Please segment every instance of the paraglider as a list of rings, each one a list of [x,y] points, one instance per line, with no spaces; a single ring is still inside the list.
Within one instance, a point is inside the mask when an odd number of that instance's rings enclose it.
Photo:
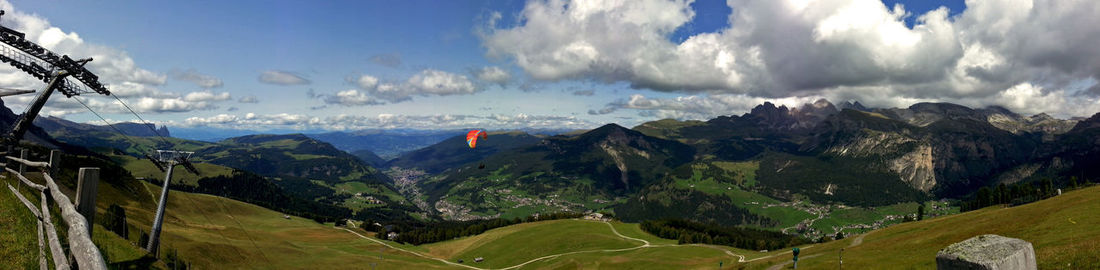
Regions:
[[[476,147],[476,144],[479,137],[483,140],[487,138],[487,133],[481,130],[472,130],[468,132],[466,139],[468,146],[472,149]]]
[[[477,141],[479,138],[483,140],[487,139],[487,132],[480,130],[472,130],[468,132],[466,139],[468,145],[472,149],[476,148]],[[485,165],[483,163],[478,165],[478,169],[484,169]]]

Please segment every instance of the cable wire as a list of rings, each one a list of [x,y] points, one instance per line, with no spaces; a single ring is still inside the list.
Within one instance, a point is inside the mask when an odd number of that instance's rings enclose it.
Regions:
[[[164,142],[168,145],[173,145],[152,126],[139,115],[129,106],[124,102],[116,95],[110,95],[113,97],[122,105],[135,116],[148,128],[154,132],[154,134],[158,136]]]
[[[135,145],[139,145],[136,141],[116,127],[89,106],[84,102],[75,96],[72,98],[85,107],[90,112],[94,114],[106,124],[120,134],[126,140]],[[264,259],[271,266],[271,262],[267,257],[265,253],[257,246],[251,236],[248,235],[247,231],[244,231],[243,226],[237,221],[238,226],[246,235],[254,247],[260,252]],[[211,218],[199,208],[197,210],[203,217],[208,224],[214,225]],[[230,244],[229,239],[219,230],[214,230],[226,244]],[[199,205],[189,196],[182,196],[188,198],[192,205]],[[162,185],[170,185],[170,179],[166,179]],[[236,220],[230,213],[231,219]]]
[[[116,127],[103,117],[97,112],[92,109],[85,103],[77,97],[73,96],[72,98],[85,107],[88,111],[92,113],[100,119],[110,127],[121,135],[125,139],[131,143],[135,146],[141,145],[138,143],[129,136]]]

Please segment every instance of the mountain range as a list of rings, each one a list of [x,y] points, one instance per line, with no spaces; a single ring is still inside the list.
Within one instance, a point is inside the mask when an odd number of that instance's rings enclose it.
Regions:
[[[740,188],[783,200],[807,199],[815,203],[856,205],[870,207],[943,198],[964,198],[982,187],[1052,178],[1064,182],[1070,176],[1093,178],[1099,176],[1089,165],[1096,160],[1095,116],[1088,119],[1056,119],[1045,114],[1023,116],[997,106],[975,109],[948,103],[919,103],[906,108],[867,108],[855,101],[836,105],[823,100],[795,108],[765,103],[742,115],[723,116],[705,121],[660,120],[644,123],[630,129],[611,124],[576,135],[542,137],[536,143],[521,141],[476,155],[466,150],[464,158],[455,158],[463,145],[458,137],[399,156],[386,166],[420,169],[430,174],[415,185],[434,210],[454,218],[506,217],[540,211],[613,209],[616,205],[643,203],[635,200],[650,194],[665,194],[668,207],[706,194],[670,195],[669,183],[692,177],[693,170],[717,164],[752,164],[756,182]],[[703,177],[729,177],[729,172],[702,171]],[[712,220],[705,213],[693,217]],[[748,217],[746,222],[762,222]],[[451,159],[443,164],[438,159]]]
[[[127,138],[103,127],[74,123],[58,118],[40,118],[41,140],[85,146],[102,153],[110,149],[137,157],[156,147],[196,151],[194,160],[254,173],[266,178],[289,194],[346,208],[375,219],[417,216],[463,220],[496,217],[520,217],[539,212],[599,210],[620,213],[626,221],[668,217],[767,227],[779,224],[775,217],[739,210],[743,208],[685,182],[691,179],[712,179],[729,184],[728,188],[785,201],[807,201],[819,204],[841,204],[870,207],[943,198],[966,198],[980,188],[1050,178],[1063,183],[1070,177],[1100,178],[1100,170],[1089,166],[1100,159],[1100,114],[1086,119],[1057,119],[1045,114],[1024,116],[999,107],[973,108],[947,103],[920,103],[904,108],[869,108],[857,102],[833,103],[821,100],[795,108],[764,103],[741,115],[720,116],[706,121],[666,119],[644,123],[629,129],[612,123],[595,129],[558,135],[532,134],[520,131],[492,132],[472,150],[459,132],[379,132],[240,136],[213,142],[151,137],[151,128],[125,123]],[[408,144],[390,149],[393,159],[386,159],[368,149],[353,149],[405,140]],[[402,150],[435,140],[439,142],[413,150]],[[365,203],[367,195],[383,205]]]

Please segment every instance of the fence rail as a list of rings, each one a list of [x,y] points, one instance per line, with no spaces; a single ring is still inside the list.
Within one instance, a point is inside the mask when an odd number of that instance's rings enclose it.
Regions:
[[[54,149],[50,154],[50,162],[30,161],[22,157],[5,156],[6,160],[12,161],[21,165],[19,170],[5,167],[12,162],[3,163],[5,171],[16,177],[25,185],[40,192],[40,207],[36,207],[14,187],[8,184],[9,189],[28,209],[38,220],[38,236],[40,269],[48,269],[44,253],[44,242],[48,243],[54,264],[56,269],[72,269],[73,263],[81,270],[103,270],[107,268],[102,255],[99,250],[91,240],[91,225],[89,221],[94,214],[94,183],[86,184],[93,187],[91,197],[78,195],[78,204],[85,204],[84,208],[93,209],[88,213],[80,213],[69,198],[62,193],[51,174],[55,174],[59,168],[60,151]],[[70,257],[65,254],[50,215],[47,193],[60,210],[61,218],[68,227],[68,243],[73,262],[69,261]],[[26,167],[40,168],[45,185],[35,183],[25,176]],[[80,169],[80,181],[97,182],[98,169],[86,170],[92,172],[88,178],[84,176],[86,169]],[[22,150],[20,155],[26,158],[26,150]],[[78,189],[84,188],[86,183],[80,183]],[[77,190],[77,194],[82,194],[81,190]],[[44,236],[49,241],[44,241]],[[93,205],[88,206],[89,202]]]

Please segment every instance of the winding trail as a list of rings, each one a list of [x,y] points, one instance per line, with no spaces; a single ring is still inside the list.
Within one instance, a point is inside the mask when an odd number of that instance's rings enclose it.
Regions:
[[[861,234],[855,238],[854,239],[850,245],[848,246],[849,248],[857,246],[862,244],[863,240],[866,235],[870,234],[870,232],[866,233]]]
[[[526,265],[540,261],[569,255],[587,253],[605,253],[629,251],[645,248],[670,247],[677,247],[696,246],[709,248],[722,251],[731,257],[736,257],[740,263],[749,262],[774,256],[774,255],[749,260],[745,260],[745,256],[734,253],[730,250],[711,245],[699,244],[691,244],[685,245],[673,244],[653,245],[649,241],[642,239],[626,236],[617,231],[611,223],[604,221],[600,221],[608,226],[615,235],[621,238],[634,241],[641,242],[643,245],[628,248],[614,249],[592,250],[577,251],[554,254],[535,258],[522,263],[499,269],[502,270],[517,269]],[[427,259],[438,261],[448,265],[480,270],[490,270],[485,268],[451,262],[444,259],[429,256],[418,252],[402,249],[391,245],[380,240],[368,237],[346,228],[336,227],[336,228],[347,231],[360,237],[393,249]]]
[[[354,231],[344,228],[338,227],[334,227],[336,228],[344,230],[363,238],[390,248],[396,250],[415,255],[416,256],[428,259],[439,261],[449,265],[462,267],[472,269],[484,270],[488,270],[488,269],[471,266],[452,262],[446,260],[425,255],[418,252],[412,251],[407,250],[395,247],[384,242],[379,240],[364,236]]]

